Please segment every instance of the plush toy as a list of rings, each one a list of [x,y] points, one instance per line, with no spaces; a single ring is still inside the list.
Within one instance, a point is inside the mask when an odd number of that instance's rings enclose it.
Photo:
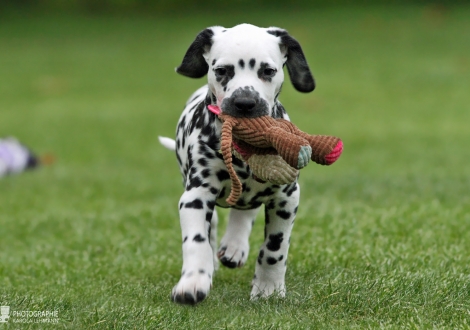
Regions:
[[[242,192],[242,185],[233,168],[232,159],[232,153],[238,158],[246,162],[250,167],[255,178],[261,181],[268,181],[275,184],[285,184],[294,182],[298,174],[298,170],[306,166],[310,160],[322,165],[329,165],[335,162],[341,155],[343,148],[343,142],[337,137],[321,135],[310,135],[300,130],[292,123],[284,119],[276,119],[269,116],[263,116],[251,118],[234,117],[223,113],[218,106],[209,105],[208,109],[218,115],[222,122],[221,147],[221,152],[231,179],[232,186],[230,195],[226,200],[229,205],[235,205]]]

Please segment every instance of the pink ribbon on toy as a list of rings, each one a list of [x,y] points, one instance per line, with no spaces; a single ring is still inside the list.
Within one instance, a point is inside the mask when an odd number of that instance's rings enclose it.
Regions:
[[[220,108],[218,106],[214,105],[208,105],[207,107],[209,111],[213,112],[214,114],[219,115],[221,112]]]
[[[243,149],[234,141],[232,141],[233,148],[242,156],[245,161],[252,156],[252,153],[248,152]],[[220,108],[218,106],[214,105],[209,105],[207,106],[208,110],[217,115],[220,115],[222,112]]]

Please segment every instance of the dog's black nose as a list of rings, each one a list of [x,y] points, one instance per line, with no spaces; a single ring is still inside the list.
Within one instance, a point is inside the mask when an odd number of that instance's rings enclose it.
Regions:
[[[234,104],[238,110],[243,111],[247,111],[251,110],[255,107],[256,103],[256,102],[254,99],[245,97],[241,97],[234,100]]]

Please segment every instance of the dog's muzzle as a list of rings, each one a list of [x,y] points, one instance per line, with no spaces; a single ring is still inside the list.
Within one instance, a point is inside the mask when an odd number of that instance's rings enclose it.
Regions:
[[[270,114],[268,104],[265,100],[261,98],[258,92],[253,89],[255,88],[248,86],[244,86],[246,87],[241,87],[234,91],[230,97],[224,99],[221,106],[223,112],[232,116],[235,117],[254,118]]]

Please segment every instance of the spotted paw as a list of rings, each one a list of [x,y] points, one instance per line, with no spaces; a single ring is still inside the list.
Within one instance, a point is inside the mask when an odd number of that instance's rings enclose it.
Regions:
[[[201,269],[201,270],[185,272],[176,286],[173,288],[171,297],[173,301],[182,304],[188,304],[193,305],[200,302],[204,300],[208,294],[212,285],[212,275],[205,271]]]
[[[311,157],[312,152],[312,148],[308,145],[306,146],[301,146],[298,157],[298,160],[297,169],[300,169],[306,166],[308,163]]]
[[[249,250],[249,246],[248,242],[237,241],[233,241],[229,242],[222,239],[221,246],[217,254],[220,261],[223,265],[229,268],[233,268],[242,267],[246,262]]]

